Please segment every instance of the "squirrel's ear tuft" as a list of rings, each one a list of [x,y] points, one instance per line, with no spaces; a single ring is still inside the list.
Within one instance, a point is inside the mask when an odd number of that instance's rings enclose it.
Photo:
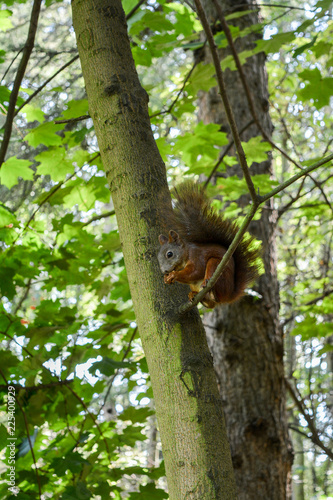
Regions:
[[[159,237],[159,241],[161,245],[163,245],[168,242],[168,238],[162,234]]]
[[[172,230],[170,230],[169,233],[169,242],[172,243],[172,242],[176,243],[180,243],[181,241],[179,236],[178,233]]]

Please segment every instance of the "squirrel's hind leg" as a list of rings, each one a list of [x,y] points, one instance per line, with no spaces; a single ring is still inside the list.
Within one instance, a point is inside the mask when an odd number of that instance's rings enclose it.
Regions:
[[[233,301],[234,289],[234,262],[233,258],[231,258],[225,269],[211,291],[207,296],[211,294],[212,296],[208,299],[215,299],[215,303],[227,303]],[[208,281],[213,275],[217,267],[221,260],[217,258],[212,258],[207,261],[205,276],[201,287],[206,287]],[[214,307],[210,305],[209,307]]]

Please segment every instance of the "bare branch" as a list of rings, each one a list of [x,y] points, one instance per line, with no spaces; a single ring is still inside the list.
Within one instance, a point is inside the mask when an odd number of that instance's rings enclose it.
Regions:
[[[262,135],[265,140],[270,143],[272,147],[276,149],[291,162],[299,168],[302,168],[300,164],[299,164],[294,160],[283,150],[267,135],[265,130],[264,130],[256,112],[254,103],[251,92],[248,85],[237,51],[234,44],[231,32],[227,23],[224,16],[222,9],[217,0],[213,0],[214,5],[216,9],[218,17],[229,44],[235,63],[241,79],[242,83],[248,102],[249,108],[254,120]]]
[[[233,113],[227,94],[217,48],[214,39],[208,20],[201,4],[200,0],[195,0],[197,11],[199,17],[206,35],[210,48],[215,68],[217,80],[221,97],[224,105],[225,111],[235,145],[239,161],[253,202],[256,203],[257,197],[254,185],[250,174],[245,155],[241,142]]]
[[[15,116],[21,111],[23,107],[29,103],[32,99],[42,91],[45,86],[49,83],[61,72],[69,66],[79,58],[79,56],[77,55],[74,57],[69,61],[65,64],[58,70],[49,78],[39,87],[37,88],[35,92],[32,93],[20,107],[15,110],[14,116]]]
[[[13,121],[15,114],[15,108],[19,91],[34,45],[35,37],[37,29],[40,10],[42,0],[34,0],[33,8],[32,9],[28,34],[22,56],[16,75],[12,91],[10,96],[6,122],[4,126],[4,135],[0,150],[0,169],[5,159],[9,143],[12,131]]]
[[[290,394],[298,409],[305,419],[308,425],[308,427],[311,433],[311,438],[312,442],[321,448],[327,455],[329,457],[333,460],[333,452],[327,447],[323,444],[320,438],[313,419],[308,413],[307,409],[304,406],[303,401],[299,400],[292,387],[289,380],[285,379],[286,386]]]
[[[88,113],[87,115],[83,115],[79,117],[69,119],[55,120],[54,121],[55,124],[59,124],[74,123],[81,121],[86,120],[90,118],[90,116]]]

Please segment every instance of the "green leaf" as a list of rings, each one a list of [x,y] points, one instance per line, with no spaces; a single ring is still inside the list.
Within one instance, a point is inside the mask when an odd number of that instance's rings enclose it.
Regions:
[[[8,227],[9,225],[13,225],[18,223],[18,222],[15,216],[4,206],[0,206],[0,228]]]
[[[321,73],[317,67],[313,69],[307,69],[300,73],[299,72],[299,77],[304,80],[310,82],[307,84],[297,92],[298,97],[302,100],[309,101],[313,101],[316,108],[319,109],[329,104],[330,98],[333,94],[333,77],[322,77]]]
[[[74,100],[70,101],[66,104],[68,109],[64,111],[62,115],[66,119],[76,118],[80,117],[89,113],[89,109],[88,100],[86,99],[83,99],[79,100]]]
[[[151,410],[152,409],[146,407],[142,408],[136,408],[132,406],[127,407],[118,417],[119,420],[125,421],[129,420],[133,423],[142,423],[146,422],[149,416],[150,416],[155,413]]]
[[[8,88],[4,86],[0,86],[0,103],[2,103],[4,105],[8,105],[11,93],[9,89]]]
[[[174,151],[182,154],[184,162],[190,167],[200,162],[201,165],[205,164],[212,165],[212,160],[215,160],[219,154],[219,147],[228,143],[228,141],[226,133],[220,131],[220,125],[212,123],[205,125],[201,121],[195,128],[193,132],[186,133],[183,137],[178,137],[174,147]]]
[[[41,109],[29,104],[28,104],[24,106],[24,107],[20,113],[21,113],[25,116],[28,123],[30,122],[37,121],[41,123],[44,121],[44,113]]]
[[[201,63],[196,66],[189,79],[189,83],[186,87],[187,91],[191,94],[196,95],[199,90],[208,91],[212,87],[216,85],[216,81],[214,76],[215,74],[215,69],[213,64],[207,64]]]
[[[24,160],[18,159],[15,155],[6,161],[2,166],[0,170],[0,182],[7,187],[10,188],[17,184],[19,178],[26,180],[33,180],[34,173],[30,166],[32,162],[28,160]]]
[[[95,362],[89,369],[89,373],[95,374],[98,369],[102,374],[103,374],[107,376],[113,375],[115,371],[121,368],[129,368],[131,369],[136,365],[133,363],[122,361],[116,361],[108,357],[103,357],[102,361]]]
[[[63,124],[55,124],[52,122],[48,122],[41,125],[34,129],[25,136],[25,140],[28,141],[29,145],[35,148],[42,144],[46,146],[53,146],[60,145],[62,141],[61,137],[55,133],[65,128]]]
[[[0,10],[0,30],[5,32],[13,27],[12,21],[9,19],[12,15],[12,13],[10,10],[6,9],[2,10]]]
[[[278,52],[283,45],[288,44],[295,39],[295,33],[292,31],[284,33],[279,33],[273,36],[268,40],[260,40],[256,42],[257,47],[255,52],[259,52],[263,51],[267,54],[270,53],[274,53]]]
[[[315,35],[310,42],[307,43],[299,47],[294,51],[293,56],[295,58],[306,50],[314,46],[318,37],[318,35]]]
[[[317,338],[325,337],[333,334],[333,323],[325,322],[327,323],[318,323],[316,317],[308,316],[294,328],[291,333],[292,336],[300,335],[303,341],[316,337]]]
[[[260,163],[268,159],[268,151],[272,151],[272,146],[267,142],[263,141],[261,136],[257,136],[252,138],[247,142],[242,142],[242,144],[246,157],[248,165],[249,167],[253,162]]]
[[[37,168],[37,173],[40,175],[50,175],[52,180],[56,182],[65,180],[67,174],[72,174],[74,171],[74,166],[71,161],[65,159],[66,155],[66,151],[64,147],[50,147],[48,150],[44,151],[34,158],[41,164]]]
[[[146,498],[150,500],[163,500],[168,498],[169,496],[164,490],[157,488],[156,487],[154,483],[148,483],[148,484],[144,486],[140,485],[140,492],[135,492],[130,494],[128,498],[130,499],[128,500],[141,500],[144,498]]]

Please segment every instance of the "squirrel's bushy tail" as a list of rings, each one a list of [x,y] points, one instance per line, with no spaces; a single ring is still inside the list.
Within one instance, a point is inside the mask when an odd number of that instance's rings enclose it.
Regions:
[[[226,219],[215,211],[205,192],[203,187],[192,181],[185,181],[172,190],[174,196],[173,205],[173,209],[169,208],[165,217],[164,217],[166,229],[176,231],[185,241],[196,243],[212,243],[219,244],[228,249],[238,230],[237,224]],[[242,238],[233,255],[235,266],[235,280],[234,295],[238,297],[243,293],[245,288],[251,284],[258,276],[259,266],[259,251],[253,245],[254,238],[247,233],[245,237]]]

